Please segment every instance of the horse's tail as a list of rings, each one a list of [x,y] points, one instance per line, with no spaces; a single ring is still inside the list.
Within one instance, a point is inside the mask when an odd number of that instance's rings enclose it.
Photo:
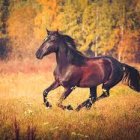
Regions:
[[[124,75],[122,80],[123,82],[123,83],[127,84],[130,88],[138,92],[140,92],[140,72],[136,69],[135,68],[125,64],[123,64],[124,71]]]

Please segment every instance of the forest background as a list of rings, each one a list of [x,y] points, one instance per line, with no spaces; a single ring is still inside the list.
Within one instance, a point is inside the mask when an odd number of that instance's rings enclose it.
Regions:
[[[23,60],[23,58],[33,58],[35,53],[35,52],[42,42],[42,41],[46,36],[46,27],[50,30],[55,30],[59,29],[63,34],[67,34],[74,38],[77,45],[77,49],[84,53],[84,54],[88,56],[93,56],[106,55],[112,56],[123,62],[131,62],[135,63],[140,62],[140,0],[0,0],[0,59],[18,59]]]

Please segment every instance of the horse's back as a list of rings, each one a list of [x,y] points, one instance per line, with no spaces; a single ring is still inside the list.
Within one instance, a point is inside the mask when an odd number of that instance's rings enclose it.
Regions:
[[[101,57],[97,57],[88,59],[83,67],[81,67],[81,70],[83,73],[80,83],[80,86],[85,86],[83,87],[90,86],[96,86],[103,83],[107,82],[110,78],[115,79],[113,78],[117,76],[117,74],[121,75],[122,73],[122,64],[118,61],[115,59],[111,57],[105,56]]]
[[[104,62],[104,66],[105,66],[104,70],[106,71],[108,69],[110,70],[108,74],[108,71],[107,72],[108,76],[104,83],[105,85],[114,86],[116,84],[122,79],[124,71],[123,68],[123,64],[114,58],[112,57],[105,56],[105,57],[99,59],[102,59]],[[109,65],[106,65],[107,64]]]

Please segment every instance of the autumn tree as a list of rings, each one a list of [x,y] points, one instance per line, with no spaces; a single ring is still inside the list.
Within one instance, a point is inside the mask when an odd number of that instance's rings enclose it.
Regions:
[[[36,16],[37,8],[37,4],[32,0],[24,1],[20,0],[18,1],[12,1],[10,7],[10,14],[7,24],[8,22],[8,32],[10,40],[11,45],[12,43],[13,49],[13,57],[16,57],[21,58],[24,56],[28,56],[32,55],[35,48],[35,43],[36,45],[34,34],[34,19]]]
[[[92,55],[96,56],[103,55],[109,55],[114,57],[121,61],[125,61],[130,60],[136,61],[138,55],[137,51],[139,50],[139,41],[140,23],[140,0],[76,0],[15,0],[11,0],[9,8],[1,8],[5,9],[1,13],[0,17],[6,17],[4,23],[1,19],[0,25],[1,29],[1,34],[6,31],[6,36],[8,36],[13,47],[13,55],[18,54],[18,57],[22,57],[24,55],[29,56],[34,55],[35,49],[42,43],[42,39],[46,36],[46,27],[50,30],[54,30],[59,29],[63,34],[67,34],[74,38],[77,45],[77,49],[85,53],[85,55]],[[0,1],[1,7],[2,7],[6,4],[4,0]],[[129,53],[134,52],[128,57],[128,50],[130,50]],[[7,16],[3,16],[5,12],[7,9]]]

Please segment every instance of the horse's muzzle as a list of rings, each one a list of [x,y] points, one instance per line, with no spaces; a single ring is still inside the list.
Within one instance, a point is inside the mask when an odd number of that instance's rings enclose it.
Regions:
[[[36,53],[36,58],[38,59],[42,59],[44,55],[43,54],[41,50],[38,50]]]

